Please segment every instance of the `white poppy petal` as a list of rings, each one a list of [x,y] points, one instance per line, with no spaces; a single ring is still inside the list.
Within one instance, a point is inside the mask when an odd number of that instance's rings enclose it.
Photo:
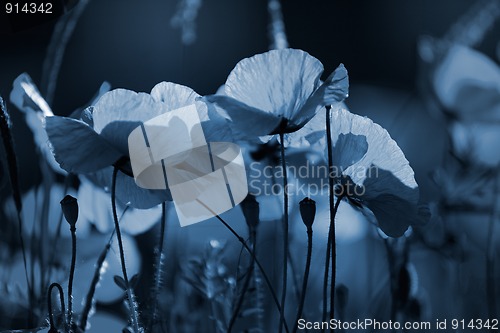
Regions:
[[[220,112],[221,116],[227,119],[227,125],[231,128],[233,136],[237,140],[245,140],[267,135],[274,131],[280,123],[282,118],[276,115],[245,104],[233,98],[220,95],[210,95],[204,97],[204,100],[213,105]]]
[[[319,84],[319,78],[323,71],[323,66],[319,60],[300,50],[291,49],[271,50],[271,51],[241,60],[229,75],[225,85],[225,94],[252,107],[283,117],[294,125],[294,120],[298,113]]]
[[[119,159],[122,155],[119,151],[114,148],[107,140],[100,136],[90,127],[85,123],[76,119],[54,116],[52,117],[47,117],[45,126],[53,151],[55,158],[63,169],[69,172],[82,173],[87,173],[95,171],[111,165]]]

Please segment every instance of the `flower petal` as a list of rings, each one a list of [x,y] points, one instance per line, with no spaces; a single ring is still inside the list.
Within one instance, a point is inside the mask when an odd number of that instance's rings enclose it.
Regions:
[[[81,176],[81,184],[78,190],[78,198],[81,214],[81,220],[85,220],[94,225],[100,233],[106,233],[111,232],[114,228],[114,223],[112,215],[112,211],[110,201],[110,194],[106,192],[101,188],[96,186],[86,179]],[[130,207],[124,212],[124,206],[117,204],[117,213],[120,218],[120,227],[122,231],[132,235],[140,234],[148,230],[158,222],[161,216],[161,210],[159,206],[150,209],[144,210],[135,209]]]
[[[296,126],[295,119],[307,100],[319,85],[319,79],[323,71],[323,66],[319,60],[300,50],[291,49],[271,50],[271,51],[241,60],[229,75],[226,82],[225,91],[226,95],[250,106],[287,119],[292,126]]]
[[[217,108],[218,107],[217,111],[225,117],[235,139],[240,140],[254,139],[259,136],[267,135],[274,131],[279,125],[282,119],[282,118],[274,114],[263,111],[245,104],[233,98],[220,95],[210,95],[204,97],[204,100],[210,103]]]
[[[385,129],[368,118],[355,115],[344,109],[339,108],[332,113],[331,122],[332,138],[332,142],[335,147],[341,134],[354,134],[353,138],[357,135],[364,135],[368,144],[368,150],[362,159],[352,165],[344,171],[344,174],[351,177],[356,184],[362,185],[366,177],[366,172],[373,165],[378,168],[385,170],[391,173],[405,185],[410,188],[415,188],[418,186],[414,178],[414,173],[403,153],[396,143]]]
[[[11,102],[16,105],[19,110],[23,112],[42,112],[44,116],[52,116],[54,115],[51,109],[45,100],[41,95],[37,87],[33,82],[31,78],[27,73],[23,73],[17,77],[14,81],[13,86],[13,90],[11,91],[10,98]]]
[[[382,231],[392,237],[401,237],[409,226],[418,222],[418,205],[417,207],[419,193],[417,187],[413,188],[404,185],[395,175],[388,171],[373,166],[366,172],[369,174],[364,183],[364,188],[366,192],[360,197],[369,209],[373,212]]]
[[[436,94],[441,103],[450,111],[457,112],[459,117],[465,119],[471,118],[488,120],[489,119],[500,120],[500,67],[492,60],[483,54],[467,47],[460,45],[454,45],[449,51],[442,63],[438,67],[434,75],[433,86]]]
[[[47,117],[45,126],[53,151],[55,158],[65,171],[77,173],[87,173],[96,171],[112,164],[118,160],[122,155],[119,151],[114,148],[110,143],[100,136],[91,128],[83,122],[78,120],[62,117],[55,116],[51,117]]]
[[[318,112],[319,108],[341,102],[348,97],[349,89],[349,80],[347,71],[343,64],[340,64],[332,74],[327,79],[310,97],[302,109],[297,115],[295,121],[300,127],[306,123]]]
[[[154,207],[166,201],[171,201],[172,198],[169,190],[147,190],[137,186],[133,177],[128,176],[121,172],[118,172],[116,183],[116,193],[117,201],[123,205],[141,209],[146,209]],[[93,174],[87,177],[96,184],[107,189],[111,189],[113,167],[109,167],[99,170]]]
[[[162,82],[155,85],[150,93],[153,99],[157,102],[162,102],[165,106],[168,111],[173,110],[192,104],[194,104],[197,98],[200,97],[194,90],[188,87],[170,82]]]
[[[105,94],[98,100],[93,109],[93,114],[94,128],[97,133],[101,133],[108,124],[119,121],[126,122],[144,122],[169,111],[166,107],[156,101],[151,95],[144,93],[138,93],[124,89],[115,89]]]
[[[450,129],[453,146],[455,153],[469,162],[476,165],[481,165],[489,167],[494,167],[500,165],[500,152],[498,148],[498,142],[500,142],[500,124],[488,122],[466,122],[468,123],[454,122]]]
[[[349,178],[364,191],[360,193],[356,191],[355,196],[374,213],[380,227],[385,233],[393,237],[398,237],[402,235],[409,225],[417,221],[417,206],[419,195],[418,186],[414,178],[414,173],[403,153],[386,130],[366,117],[355,115],[343,109],[338,109],[332,113],[332,139],[334,147],[334,166],[337,170],[341,170],[343,176]]]

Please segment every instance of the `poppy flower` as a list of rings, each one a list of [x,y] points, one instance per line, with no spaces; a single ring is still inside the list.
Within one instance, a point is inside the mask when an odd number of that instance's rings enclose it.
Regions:
[[[128,136],[140,124],[165,113],[188,105],[195,104],[206,133],[212,133],[211,126],[208,122],[208,112],[204,103],[198,100],[200,96],[190,88],[169,82],[163,82],[156,85],[149,94],[122,89],[115,89],[103,95],[93,106],[83,113],[81,120],[64,117],[46,117],[46,128],[55,158],[66,171],[75,173],[86,174],[90,179],[106,188],[111,188],[113,165],[117,166],[122,160],[128,160]],[[168,190],[149,190],[138,187],[133,177],[125,171],[118,173],[116,194],[119,201],[123,204],[142,209],[151,208],[167,200],[171,200],[171,196]],[[208,136],[207,141],[213,138]]]
[[[204,99],[216,106],[219,111],[226,117],[236,139],[247,140],[282,133],[287,134],[292,133],[303,127],[318,111],[321,107],[339,102],[345,99],[348,94],[348,78],[346,69],[342,64],[322,83],[320,79],[324,69],[320,61],[302,50],[290,49],[271,50],[271,51],[241,60],[228,76],[224,86],[224,94],[208,95]]]
[[[351,113],[344,109],[340,108],[332,112],[331,124],[333,151],[333,168],[331,176],[335,178],[337,185],[337,194],[347,198],[350,203],[359,208],[368,216],[375,218],[381,230],[386,234],[392,237],[400,237],[409,226],[419,222],[418,209],[419,189],[414,177],[414,173],[402,151],[386,130],[366,117],[362,117]]]

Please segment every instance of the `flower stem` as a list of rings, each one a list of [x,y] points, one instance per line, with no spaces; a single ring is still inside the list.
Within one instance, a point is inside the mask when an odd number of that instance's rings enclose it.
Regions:
[[[343,190],[335,203],[334,179],[333,176],[334,171],[333,164],[333,149],[331,129],[331,123],[330,116],[331,106],[327,105],[325,114],[326,126],[328,165],[329,175],[328,173],[329,189],[329,203],[330,221],[326,255],[325,269],[323,291],[323,317],[326,321],[326,312],[328,271],[331,266],[330,295],[330,305],[329,318],[334,320],[335,310],[335,296],[336,274],[336,242],[335,219],[340,204],[345,194]],[[331,258],[331,265],[329,265],[328,262]]]
[[[313,232],[312,227],[307,227],[307,239],[308,237],[307,255],[305,269],[304,273],[303,282],[300,301],[299,302],[299,307],[297,313],[293,333],[296,333],[298,328],[298,322],[302,315],[304,305],[305,301],[308,281],[310,269],[312,252],[312,248]]]
[[[22,251],[25,274],[28,290],[30,309],[28,315],[28,326],[31,326],[32,323],[34,300],[34,292],[28,274],[28,268],[25,244],[23,236],[22,209],[21,193],[19,184],[18,165],[14,146],[14,142],[11,131],[11,123],[7,108],[1,96],[0,97],[0,132],[6,154],[11,188],[12,190],[12,194],[17,213],[19,239]]]
[[[140,332],[138,319],[133,297],[131,291],[125,262],[125,258],[122,239],[121,234],[117,213],[116,204],[116,182],[117,178],[118,168],[114,167],[113,170],[112,180],[111,199],[113,216],[119,249],[123,278],[125,282],[127,297],[129,304],[131,315],[131,320],[132,326],[134,333],[138,333]]]
[[[91,282],[91,285],[86,297],[85,302],[84,309],[83,309],[80,322],[79,327],[82,332],[86,332],[85,331],[87,327],[87,322],[93,305],[95,292],[99,281],[101,277],[101,272],[105,259],[110,248],[113,236],[114,236],[115,231],[114,229],[107,244],[101,253],[97,261],[95,269],[93,278]]]
[[[149,324],[149,331],[152,331],[153,327],[156,323],[158,314],[158,297],[161,286],[161,278],[163,262],[163,246],[165,234],[166,220],[166,204],[164,201],[162,204],[162,213],[160,231],[160,237],[158,245],[157,260],[155,272],[154,277],[153,302],[152,317]]]
[[[47,298],[48,302],[48,309],[49,317],[50,331],[48,332],[54,331],[58,332],[55,326],[53,315],[52,302],[52,290],[53,288],[57,288],[59,293],[60,305],[62,313],[66,312],[65,311],[64,293],[63,289],[60,284],[56,283],[52,283],[49,287],[48,290],[48,294]]]
[[[285,320],[285,306],[287,287],[288,256],[288,250],[289,246],[288,241],[288,204],[287,173],[285,157],[284,136],[283,130],[280,133],[280,140],[282,172],[283,172],[283,199],[284,211],[282,223],[283,227],[283,267],[282,280],[281,309],[280,317],[279,332],[281,333]]]
[[[256,257],[256,246],[255,242],[256,238],[256,234],[255,229],[252,229],[250,237],[251,251],[252,249],[251,260],[245,278],[240,296],[237,303],[232,315],[229,323],[227,332],[229,333],[231,332],[238,315],[239,314],[245,298],[245,295],[249,287],[250,283],[252,279],[255,262],[254,258]]]
[[[73,308],[72,310],[73,302],[72,294],[74,275],[76,263],[76,229],[75,224],[72,224],[70,228],[72,240],[72,255],[71,262],[69,279],[68,286],[68,320],[69,331],[73,333]]]
[[[273,288],[270,280],[263,267],[257,257],[253,255],[253,251],[252,250],[241,236],[226,222],[218,215],[214,214],[217,219],[232,233],[243,246],[248,253],[252,256],[252,258],[259,269],[269,289],[274,302],[281,316],[282,310],[276,294]],[[289,330],[286,321],[284,322],[285,332],[289,333]]]
[[[487,294],[488,314],[488,318],[496,318],[496,295],[494,275],[494,268],[495,250],[493,245],[494,235],[494,230],[497,211],[496,212],[498,198],[499,188],[500,176],[496,174],[495,179],[493,195],[493,201],[492,205],[491,216],[488,224],[488,228],[486,254],[486,290]]]

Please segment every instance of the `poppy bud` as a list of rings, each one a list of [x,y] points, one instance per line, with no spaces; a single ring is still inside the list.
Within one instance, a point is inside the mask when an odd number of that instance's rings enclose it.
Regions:
[[[312,227],[315,218],[316,210],[316,202],[310,198],[306,197],[299,203],[300,207],[300,212],[302,219],[303,222],[306,226],[308,228]]]
[[[64,217],[71,227],[75,227],[78,217],[78,204],[77,199],[73,197],[70,195],[66,195],[60,202]]]
[[[259,222],[259,212],[260,214],[259,204],[256,199],[253,195],[249,194],[241,203],[241,208],[247,224],[248,225],[250,229],[252,229],[256,228]]]

